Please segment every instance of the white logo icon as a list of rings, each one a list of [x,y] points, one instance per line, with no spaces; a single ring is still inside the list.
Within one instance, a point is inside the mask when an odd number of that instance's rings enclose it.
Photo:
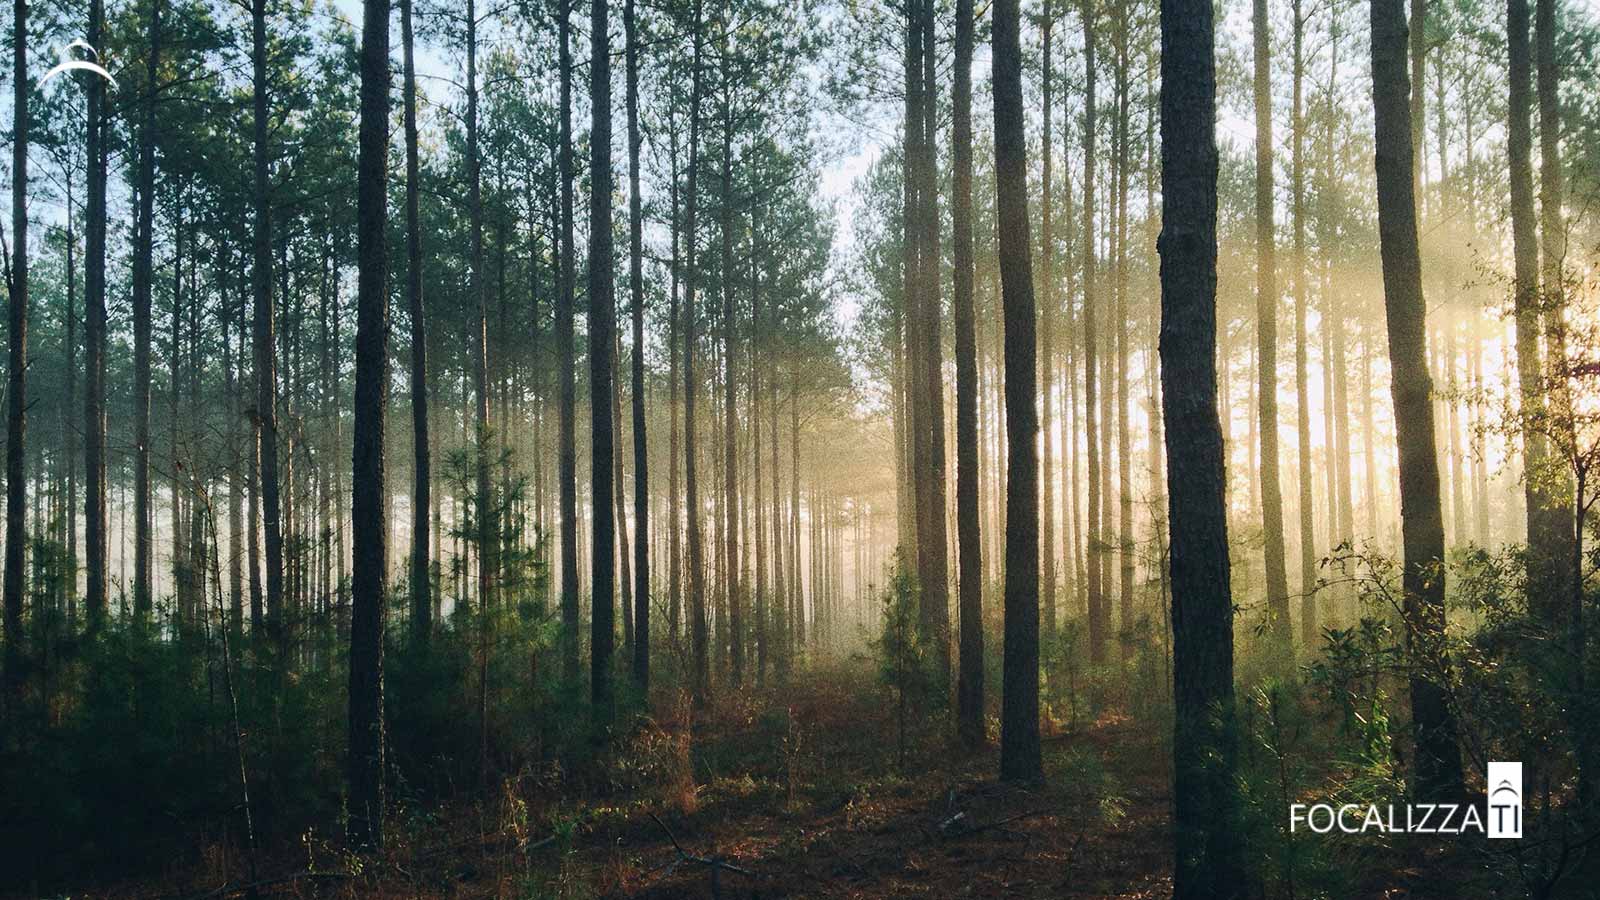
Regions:
[[[118,86],[114,77],[96,62],[99,53],[83,39],[75,39],[69,43],[61,47],[59,53],[60,62],[46,73],[38,83],[41,87],[57,75],[69,70],[81,70],[94,73],[107,80],[114,87]],[[88,58],[80,59],[73,56],[72,52],[76,47],[87,52]]]
[[[1492,838],[1522,838],[1522,812],[1523,764],[1519,762],[1491,762],[1487,766],[1486,788],[1487,792],[1487,837]]]

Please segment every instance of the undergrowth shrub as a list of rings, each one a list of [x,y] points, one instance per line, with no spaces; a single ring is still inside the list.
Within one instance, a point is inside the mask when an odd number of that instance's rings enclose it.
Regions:
[[[919,625],[920,590],[908,568],[897,553],[889,584],[880,598],[882,609],[880,634],[872,644],[878,659],[878,678],[890,696],[894,711],[897,766],[903,770],[907,766],[909,734],[925,716],[933,702],[939,701],[932,649],[925,638]]]

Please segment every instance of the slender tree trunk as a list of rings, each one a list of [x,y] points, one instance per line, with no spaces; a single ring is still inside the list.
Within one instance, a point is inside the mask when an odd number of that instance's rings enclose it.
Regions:
[[[597,740],[609,734],[614,714],[613,664],[615,633],[615,554],[616,526],[612,505],[614,497],[612,405],[604,401],[612,392],[615,316],[612,211],[610,48],[608,26],[608,0],[591,0],[590,98],[591,102],[589,272],[588,278],[590,383],[592,392],[591,413],[592,519],[591,714]]]
[[[742,687],[745,658],[743,590],[737,564],[739,545],[738,532],[739,510],[737,437],[735,400],[736,390],[734,337],[736,332],[733,293],[733,257],[734,197],[732,147],[733,124],[728,93],[731,88],[726,82],[723,86],[722,121],[722,194],[721,225],[723,409],[723,516],[725,573],[724,590],[727,599],[731,687]],[[723,46],[724,59],[729,50]]]
[[[1557,56],[1557,5],[1555,0],[1535,0],[1536,77],[1540,143],[1539,201],[1540,205],[1540,242],[1543,251],[1541,281],[1547,334],[1553,347],[1564,348],[1565,277],[1566,223],[1562,207],[1564,200],[1564,176],[1561,152],[1562,118],[1560,91],[1560,66]],[[1570,493],[1570,485],[1563,488]]]
[[[558,0],[560,90],[560,129],[558,163],[560,186],[561,273],[556,312],[557,365],[559,385],[557,475],[559,496],[562,645],[561,653],[564,679],[576,683],[580,675],[580,612],[576,464],[576,359],[574,347],[574,312],[577,263],[574,233],[574,172],[573,168],[571,16],[573,0]]]
[[[671,275],[668,331],[670,428],[668,457],[669,469],[668,519],[670,524],[668,539],[668,615],[667,632],[674,651],[679,648],[679,632],[682,616],[682,586],[683,566],[682,545],[683,529],[680,496],[680,451],[681,443],[679,393],[680,259],[680,183],[678,163],[678,134],[675,109],[669,109],[671,205]]]
[[[1042,26],[1042,114],[1041,269],[1041,312],[1039,330],[1039,365],[1042,381],[1040,392],[1042,439],[1040,443],[1041,519],[1041,563],[1040,610],[1042,635],[1047,643],[1054,637],[1056,625],[1055,514],[1055,497],[1052,471],[1053,441],[1051,390],[1053,379],[1053,333],[1056,302],[1055,289],[1053,218],[1053,130],[1051,126],[1053,77],[1051,54],[1053,15],[1047,8]]]
[[[96,634],[105,621],[108,604],[108,528],[106,455],[105,352],[107,317],[105,297],[106,211],[107,161],[102,138],[105,81],[92,75],[87,80],[86,151],[87,177],[85,217],[85,388],[84,497],[86,582],[84,603],[89,631]],[[90,0],[87,41],[98,49],[103,29],[103,0]]]
[[[631,559],[627,522],[626,481],[622,448],[625,444],[621,403],[621,377],[622,353],[620,330],[613,319],[613,346],[611,377],[611,398],[613,451],[612,456],[615,545],[615,558],[620,569],[615,578],[622,621],[623,648],[630,661],[635,634],[633,621]]]
[[[1094,210],[1097,143],[1096,131],[1095,10],[1094,0],[1082,0],[1083,31],[1085,46],[1085,82],[1083,208],[1083,330],[1085,385],[1085,437],[1087,448],[1087,536],[1088,636],[1091,662],[1097,665],[1106,662],[1106,644],[1109,621],[1102,564],[1102,468],[1100,432],[1102,428],[1097,416],[1098,384],[1098,344],[1096,300],[1097,272]]]
[[[466,151],[470,229],[468,289],[475,315],[471,335],[476,427],[475,445],[477,526],[478,588],[480,606],[485,610],[495,607],[498,595],[500,527],[498,501],[493,490],[490,457],[491,427],[489,415],[491,385],[489,371],[487,336],[487,296],[483,275],[483,206],[481,192],[481,157],[479,147],[479,90],[476,82],[478,25],[475,0],[468,0],[465,11],[467,68]]]
[[[25,427],[29,270],[28,250],[27,191],[29,118],[28,103],[32,82],[27,71],[28,0],[14,0],[12,214],[12,250],[8,269],[8,327],[6,485],[7,498],[3,597],[5,634],[4,671],[6,694],[0,699],[8,708],[20,695],[24,679],[23,665],[24,637],[23,631],[24,573],[26,543],[25,522],[27,498],[25,474]]]
[[[918,429],[927,431],[928,440],[925,470],[919,473],[918,484],[928,493],[918,512],[927,520],[918,524],[919,579],[922,588],[920,618],[927,634],[932,635],[937,695],[941,703],[947,703],[951,680],[951,670],[948,595],[947,478],[942,345],[940,224],[937,171],[937,93],[934,0],[921,0],[920,9],[923,114],[921,122],[925,135],[920,143],[919,190],[921,237],[920,316],[924,325],[919,329],[924,345],[920,360],[925,370],[922,380],[925,419]]]
[[[349,679],[349,837],[358,848],[382,846],[385,798],[384,783],[383,653],[384,601],[388,549],[385,507],[385,422],[388,399],[388,280],[386,179],[389,136],[389,0],[364,0],[361,68],[358,173],[358,280],[353,462],[352,472],[354,540]],[[410,95],[410,12],[408,0],[403,0],[408,90]],[[408,132],[415,126],[407,103]],[[413,310],[420,304],[420,296],[413,294]]]
[[[247,463],[246,479],[247,507],[246,515],[248,584],[250,603],[250,618],[253,637],[265,635],[267,626],[264,609],[264,594],[261,573],[261,562],[262,552],[259,525],[261,521],[260,498],[260,456],[261,436],[259,425],[253,421],[248,433],[250,445]]]
[[[1129,3],[1123,2],[1117,5],[1115,40],[1116,139],[1115,217],[1116,372],[1118,511],[1119,608],[1122,639],[1119,643],[1123,661],[1130,659],[1134,648],[1133,635],[1136,625],[1134,608],[1135,548],[1133,533],[1133,492],[1131,468],[1130,400],[1129,377],[1128,246],[1127,233],[1130,156],[1129,78]]]
[[[1565,190],[1561,150],[1562,120],[1559,64],[1556,51],[1557,9],[1554,0],[1535,0],[1536,59],[1535,64],[1539,124],[1540,158],[1539,185],[1541,265],[1541,287],[1539,298],[1551,368],[1567,365],[1565,310],[1567,289],[1565,260],[1567,253],[1566,222],[1562,207]],[[1552,551],[1560,550],[1570,559],[1577,538],[1572,520],[1551,513]],[[1575,502],[1570,476],[1564,469],[1554,474],[1549,492],[1552,505],[1567,509]],[[1558,587],[1564,597],[1576,594],[1570,568],[1558,569],[1552,561],[1551,573],[1562,572]],[[1558,407],[1570,406],[1566,379],[1557,378],[1551,387]],[[1563,426],[1562,443],[1571,444],[1570,426]]]
[[[169,426],[168,439],[168,453],[170,505],[171,574],[173,581],[173,616],[176,622],[186,624],[191,610],[191,572],[185,559],[182,497],[183,485],[179,468],[181,460],[179,409],[182,326],[181,274],[184,254],[184,233],[180,198],[173,196],[174,264],[173,294],[170,322],[168,409]]]
[[[1481,436],[1484,432],[1485,404],[1481,400],[1473,404],[1472,446],[1473,451],[1475,534],[1480,545],[1487,547],[1490,541],[1490,531],[1488,465],[1483,449],[1483,440]],[[1471,381],[1473,393],[1481,395],[1484,382],[1482,368],[1483,344],[1481,336],[1475,333],[1472,337],[1470,357],[1471,361]]]
[[[1350,429],[1349,380],[1344,319],[1334,308],[1334,268],[1332,259],[1323,260],[1321,284],[1324,305],[1323,314],[1329,334],[1330,358],[1324,361],[1324,370],[1332,369],[1333,393],[1332,418],[1334,425],[1333,464],[1336,495],[1336,517],[1330,514],[1330,522],[1336,518],[1338,526],[1328,542],[1333,545],[1354,541],[1356,531],[1352,485],[1352,447]],[[1323,123],[1322,136],[1324,144],[1320,191],[1325,214],[1333,213],[1332,198],[1338,177],[1338,157],[1335,138],[1336,109],[1330,100]],[[1330,19],[1328,44],[1330,97],[1339,70],[1340,32],[1338,15]],[[1330,242],[1336,239],[1331,224],[1319,234],[1319,241]]]
[[[1411,192],[1412,147],[1407,132],[1410,89],[1405,67],[1406,27],[1400,0],[1374,0],[1371,8],[1373,92],[1380,243],[1399,460],[1404,568],[1403,584],[1409,646],[1427,660],[1441,655],[1445,618],[1444,543],[1430,381],[1426,358],[1425,314],[1414,197]],[[1462,769],[1455,717],[1444,688],[1422,676],[1413,676],[1410,684],[1418,797],[1458,797],[1462,789]]]
[[[69,634],[75,631],[77,620],[79,548],[77,533],[77,493],[78,429],[73,422],[77,405],[77,270],[76,247],[77,235],[74,229],[74,205],[72,177],[70,168],[66,179],[66,261],[67,275],[66,308],[64,317],[66,353],[66,398],[61,410],[60,426],[64,435],[65,500],[64,505],[64,522],[67,562],[65,591],[66,597],[66,625]]]
[[[272,275],[272,227],[268,137],[266,0],[252,0],[253,128],[253,198],[255,210],[252,275],[254,310],[252,333],[256,391],[256,420],[259,431],[259,492],[264,535],[266,621],[282,655],[287,655],[289,637],[284,607],[284,555],[281,499],[278,469],[277,382],[277,360]]]
[[[901,547],[906,563],[917,575],[920,593],[922,572],[920,530],[925,520],[925,490],[918,483],[927,453],[926,412],[922,404],[922,380],[927,370],[919,363],[925,344],[919,337],[925,322],[917,315],[921,285],[922,230],[918,229],[920,144],[926,134],[921,122],[924,111],[923,82],[920,73],[920,0],[912,0],[904,5],[905,24],[904,53],[904,110],[902,131],[901,226],[901,302],[895,321],[899,327],[896,342],[901,410],[905,423],[900,430],[905,447],[899,474],[908,499],[907,510],[910,514],[909,545]]]
[[[1291,197],[1294,267],[1296,406],[1298,461],[1301,615],[1301,643],[1308,653],[1315,647],[1317,635],[1316,581],[1317,577],[1313,498],[1312,443],[1310,428],[1307,316],[1308,309],[1305,207],[1303,84],[1304,80],[1304,36],[1305,22],[1301,0],[1291,0],[1292,28]],[[1324,434],[1324,444],[1331,444],[1332,434]]]
[[[425,646],[431,636],[433,607],[430,552],[431,456],[428,407],[426,310],[423,292],[422,239],[419,208],[420,194],[419,146],[413,28],[413,0],[400,0],[403,49],[403,111],[405,138],[405,200],[407,268],[406,289],[410,329],[410,392],[413,438],[413,507],[410,598],[411,602],[410,620],[411,636],[418,646]]]
[[[752,595],[756,649],[756,679],[758,684],[765,684],[772,657],[770,599],[768,589],[766,524],[765,519],[761,432],[763,410],[762,357],[765,342],[760,273],[761,201],[752,197],[749,260],[751,317],[748,341],[749,378],[750,482],[754,494],[747,508],[753,520],[752,546],[755,568]]]
[[[791,431],[790,486],[790,554],[792,577],[792,647],[795,654],[802,652],[806,646],[807,623],[804,599],[805,586],[800,566],[800,458],[799,373],[795,370],[790,370],[790,419]]]
[[[642,269],[642,202],[640,188],[640,157],[641,141],[638,107],[638,80],[639,46],[634,0],[624,0],[624,24],[626,39],[626,91],[629,173],[629,272],[632,342],[631,370],[634,473],[634,642],[632,649],[632,672],[636,685],[643,691],[649,687],[650,631],[649,505],[648,450],[646,422],[644,352],[644,287]]]
[[[693,43],[687,212],[685,234],[684,358],[683,363],[685,407],[685,487],[687,515],[692,663],[691,687],[695,704],[703,706],[709,697],[709,657],[705,575],[700,520],[697,462],[695,347],[697,263],[696,251],[697,235],[699,144],[701,88],[702,0],[694,0]]]
[[[972,97],[971,70],[974,45],[974,0],[958,0],[956,7],[952,150],[953,180],[952,199],[956,389],[957,510],[960,659],[957,699],[958,733],[968,746],[977,746],[985,740],[982,599],[983,568],[979,484],[977,395],[981,388],[977,369],[973,280],[972,174],[973,170],[971,106]]]
[[[1257,359],[1257,399],[1260,462],[1259,479],[1265,547],[1268,629],[1274,652],[1283,655],[1285,661],[1292,660],[1292,632],[1289,612],[1279,463],[1277,387],[1277,322],[1278,294],[1276,273],[1274,219],[1274,158],[1270,78],[1270,30],[1267,0],[1253,0],[1254,100],[1256,131],[1255,172]]]
[[[1252,895],[1238,830],[1239,802],[1235,780],[1237,741],[1233,719],[1233,618],[1228,545],[1223,443],[1217,404],[1215,360],[1218,156],[1215,137],[1216,94],[1213,7],[1209,0],[1161,0],[1160,84],[1163,223],[1159,242],[1162,315],[1160,345],[1163,418],[1166,424],[1167,481],[1171,542],[1174,702],[1174,897],[1180,900],[1242,897]]]
[[[1531,157],[1529,12],[1527,0],[1507,0],[1507,26],[1509,64],[1508,151],[1513,248],[1515,345],[1519,383],[1528,546],[1528,592],[1535,614],[1551,625],[1564,618],[1562,599],[1570,593],[1563,589],[1571,530],[1555,485],[1559,478],[1548,447],[1546,415],[1546,370],[1540,347],[1543,306],[1540,297]]]
[[[997,247],[1000,257],[1005,333],[1005,400],[1008,453],[1005,567],[1005,617],[1000,774],[1004,779],[1033,780],[1042,777],[1039,725],[1038,604],[1039,556],[1038,463],[1034,448],[1038,436],[1035,316],[1027,203],[1026,137],[1021,72],[1018,0],[998,0],[994,12],[993,59],[995,154],[997,185]]]
[[[149,0],[146,26],[149,51],[146,60],[138,144],[132,298],[134,342],[133,376],[134,412],[135,567],[133,589],[135,614],[148,617],[153,609],[153,511],[150,463],[151,451],[151,358],[156,102],[157,84],[160,62],[162,0]]]
[[[1413,193],[1419,208],[1418,215],[1420,219],[1424,195],[1422,188],[1422,165],[1425,158],[1424,148],[1425,136],[1425,85],[1424,76],[1427,47],[1425,25],[1429,0],[1409,0],[1410,11],[1409,52],[1411,93],[1409,98],[1411,103],[1410,134],[1413,151],[1411,175],[1413,183]]]
[[[776,649],[775,671],[781,683],[787,680],[792,658],[790,636],[791,631],[785,578],[784,525],[781,502],[782,494],[782,472],[780,466],[780,439],[779,420],[780,402],[779,385],[780,377],[777,362],[768,355],[770,392],[768,405],[772,480],[771,511],[774,579],[772,601],[774,638]],[[790,577],[798,577],[790,559]],[[772,321],[777,322],[775,312]]]

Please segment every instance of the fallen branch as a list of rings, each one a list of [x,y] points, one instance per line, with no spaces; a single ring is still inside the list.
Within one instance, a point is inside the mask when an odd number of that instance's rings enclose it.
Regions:
[[[965,813],[959,813],[941,823],[940,830],[945,838],[957,838],[971,836],[987,830],[1000,829],[1011,823],[1049,813],[1051,810],[1042,808],[1020,813],[994,821],[977,825],[968,828],[956,829],[958,825],[965,821]]]
[[[716,873],[721,869],[753,878],[760,878],[759,874],[730,863],[719,857],[705,857],[690,853],[682,846],[674,834],[653,811],[649,816],[667,836],[676,850],[677,858],[664,865],[669,876],[681,863],[690,863],[707,867],[712,870],[714,886],[716,881]]]

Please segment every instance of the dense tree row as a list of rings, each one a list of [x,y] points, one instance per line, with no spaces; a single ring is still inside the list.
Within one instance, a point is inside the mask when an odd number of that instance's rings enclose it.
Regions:
[[[999,697],[999,774],[1038,780],[1053,679],[1158,659],[1171,672],[1178,897],[1243,896],[1245,862],[1237,837],[1235,679],[1289,675],[1364,618],[1360,580],[1395,555],[1393,618],[1408,658],[1409,772],[1419,795],[1461,795],[1470,777],[1447,610],[1460,560],[1514,543],[1530,616],[1572,658],[1550,674],[1565,698],[1585,697],[1590,357],[1594,160],[1594,25],[1552,0],[1443,3],[1254,1],[1247,12],[1196,1],[868,3],[844,7],[749,0],[457,7],[401,0],[396,60],[390,0],[363,0],[361,27],[305,2],[145,0],[87,6],[15,2],[7,328],[4,712],[40,724],[3,749],[21,760],[100,697],[102,651],[125,636],[174,650],[225,682],[232,757],[251,841],[250,772],[281,748],[304,685],[347,685],[343,780],[351,841],[381,845],[388,789],[412,761],[440,757],[427,711],[470,697],[473,773],[486,788],[501,754],[502,696],[585,713],[587,747],[601,757],[666,690],[685,690],[697,709],[858,645],[902,584],[912,590],[928,712],[953,707],[952,731],[971,748],[987,743],[990,699]],[[82,35],[97,62],[45,80],[29,49]],[[1585,798],[1592,776],[1591,731],[1575,701],[1565,723]],[[844,156],[865,163],[844,218],[826,194]],[[240,698],[271,722],[271,751],[247,748]],[[834,145],[841,123],[877,137],[850,156]],[[443,672],[454,699],[429,707],[429,679]],[[991,77],[971,71],[986,39]]]

